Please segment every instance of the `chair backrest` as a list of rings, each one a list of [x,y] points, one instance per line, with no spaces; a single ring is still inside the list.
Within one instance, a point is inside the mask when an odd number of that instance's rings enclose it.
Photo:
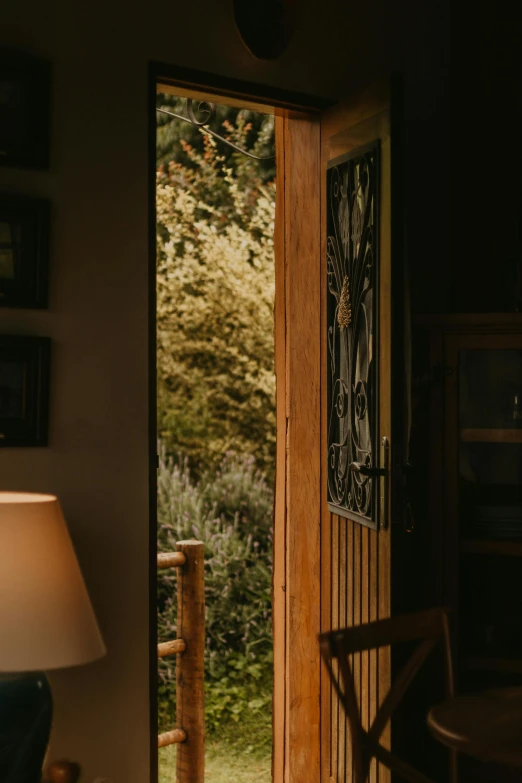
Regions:
[[[383,620],[321,634],[320,639],[321,651],[335,688],[346,713],[350,728],[355,783],[365,783],[373,757],[412,783],[435,783],[430,778],[400,759],[380,744],[380,739],[388,722],[423,663],[440,640],[444,642],[446,685],[446,697],[451,698],[454,694],[453,672],[447,608],[437,608],[413,614],[402,615]],[[371,728],[367,731],[363,728],[355,690],[350,658],[355,653],[410,641],[420,642],[395,680],[377,712]],[[455,760],[453,757],[450,764],[450,780],[455,780]],[[331,662],[337,659],[341,682],[335,673]]]

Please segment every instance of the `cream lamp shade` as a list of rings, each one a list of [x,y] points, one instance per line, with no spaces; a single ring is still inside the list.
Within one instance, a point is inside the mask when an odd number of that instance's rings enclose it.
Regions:
[[[54,669],[88,663],[103,656],[106,651],[59,503],[56,496],[32,493],[0,492],[0,672],[23,672]]]

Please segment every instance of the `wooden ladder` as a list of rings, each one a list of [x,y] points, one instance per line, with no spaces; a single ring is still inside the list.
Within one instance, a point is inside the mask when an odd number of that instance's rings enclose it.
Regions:
[[[175,552],[157,555],[157,569],[177,568],[177,630],[178,638],[159,643],[157,649],[158,659],[176,654],[176,727],[158,736],[158,748],[174,744],[178,745],[176,761],[176,783],[204,783],[205,722],[204,717],[204,665],[205,631],[204,570],[204,543],[194,540],[177,542]]]

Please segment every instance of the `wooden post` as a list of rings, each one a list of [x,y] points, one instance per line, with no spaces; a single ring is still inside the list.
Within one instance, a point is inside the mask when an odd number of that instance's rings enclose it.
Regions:
[[[204,783],[205,724],[204,719],[204,666],[205,632],[204,567],[204,544],[194,540],[177,542],[177,550],[186,556],[186,563],[178,569],[177,584],[178,607],[177,612],[177,635],[186,642],[186,649],[176,657],[176,725],[186,732],[186,741],[177,746],[177,783]]]

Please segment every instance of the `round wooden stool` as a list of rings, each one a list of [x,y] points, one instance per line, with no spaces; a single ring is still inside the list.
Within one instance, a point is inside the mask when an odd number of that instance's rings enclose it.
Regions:
[[[428,726],[433,736],[444,745],[457,751],[467,754],[485,762],[492,762],[507,766],[522,767],[522,688],[504,688],[476,694],[465,695],[451,699],[431,709],[427,719]]]

